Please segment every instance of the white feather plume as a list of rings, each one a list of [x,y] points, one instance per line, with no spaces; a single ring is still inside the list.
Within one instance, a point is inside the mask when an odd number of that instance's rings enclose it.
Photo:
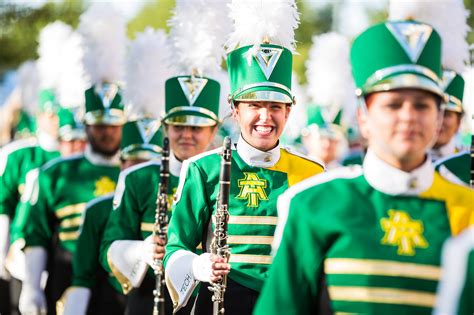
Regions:
[[[230,7],[230,16],[234,22],[234,29],[227,43],[228,50],[232,50],[240,46],[253,45],[252,53],[256,53],[261,44],[265,41],[285,47],[294,53],[296,47],[295,34],[295,30],[298,26],[299,22],[299,15],[296,4],[294,0],[232,0]]]
[[[312,102],[318,105],[330,107],[330,116],[335,116],[340,108],[352,103],[348,101],[354,97],[355,85],[352,76],[349,56],[350,52],[350,47],[348,39],[343,36],[336,33],[327,33],[322,35],[313,37],[313,45],[309,52],[309,58],[306,63],[308,83],[308,94],[310,95]]]
[[[196,71],[198,75],[209,75],[219,70],[226,53],[224,45],[231,28],[231,23],[227,17],[228,7],[228,0],[177,0],[173,16],[168,22],[171,27],[170,35],[173,45],[175,56],[175,65],[176,69],[179,74],[190,74]]]
[[[38,109],[38,102],[40,87],[40,79],[38,66],[36,61],[25,61],[20,67],[18,71],[18,83],[21,95],[21,100],[22,108],[28,113],[32,115],[36,114]]]
[[[289,116],[288,121],[285,127],[285,134],[287,139],[292,142],[300,135],[301,131],[305,126],[304,122],[307,120],[307,116],[306,109],[308,105],[308,97],[306,89],[299,83],[298,78],[296,73],[292,73],[292,80],[291,91],[295,98],[296,102],[295,106],[293,106]]]
[[[78,32],[72,32],[70,36],[63,44],[63,54],[61,60],[62,69],[60,77],[60,81],[57,88],[57,94],[59,102],[61,106],[74,108],[83,106],[85,102],[84,92],[90,85],[87,79],[82,59],[84,55],[84,52],[82,44],[82,38]]]
[[[392,20],[401,20],[412,19],[432,25],[440,35],[442,39],[442,61],[443,67],[461,73],[469,60],[469,47],[466,38],[468,33],[471,29],[467,22],[469,16],[469,12],[464,6],[463,0],[439,0],[435,1],[417,0],[390,0],[389,17]]]
[[[154,30],[148,27],[144,32],[137,34],[135,40],[131,42],[126,60],[126,67],[124,97],[127,116],[131,118],[136,118],[146,116],[157,118],[163,116],[165,105],[165,81],[173,75],[169,67],[169,63],[172,57],[167,36],[163,30]]]
[[[84,45],[84,55],[83,60],[87,75],[91,84],[97,84],[105,82],[110,82],[114,83],[122,79],[127,40],[126,33],[126,22],[123,16],[108,3],[93,3],[89,9],[81,15],[78,30],[83,37]]]
[[[474,113],[474,64],[473,66],[466,68],[463,74],[463,77],[465,81],[465,85],[463,99],[463,107],[465,111],[464,119],[465,123],[468,127],[463,128],[468,133],[474,134],[474,119],[473,121]]]
[[[57,21],[47,25],[41,31],[39,37],[38,56],[39,54],[38,64],[38,68],[40,72],[41,83],[41,87],[45,89],[55,89],[57,86],[60,79],[60,74],[62,70],[61,63],[59,61],[63,54],[63,44],[69,37],[73,31],[71,26],[59,21]]]

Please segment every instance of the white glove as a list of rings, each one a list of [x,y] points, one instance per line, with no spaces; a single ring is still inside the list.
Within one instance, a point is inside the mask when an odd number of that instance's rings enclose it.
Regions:
[[[57,310],[57,314],[66,315],[85,315],[87,312],[88,305],[91,294],[91,289],[84,287],[69,287],[63,294],[60,300],[56,304]]]
[[[192,268],[193,274],[195,279],[200,281],[203,282],[211,282],[212,268],[211,254],[209,253],[204,253],[194,258],[192,264]]]
[[[9,280],[10,276],[8,272],[5,267],[5,264],[9,246],[9,231],[10,221],[8,215],[0,215],[0,279]]]
[[[141,256],[141,260],[146,263],[152,268],[154,269],[156,267],[154,258],[155,251],[158,245],[157,244],[152,242],[153,238],[153,235],[149,235],[142,243]]]
[[[149,237],[144,241],[118,240],[113,242],[109,248],[107,254],[107,258],[111,269],[117,279],[125,277],[129,283],[123,283],[120,280],[122,287],[125,284],[130,285],[135,288],[140,286],[146,274],[149,265],[153,266],[153,252],[156,245],[151,243],[151,237]],[[119,271],[119,275],[115,273]]]
[[[26,267],[25,274],[25,279],[23,282],[22,289],[19,300],[19,309],[22,314],[46,314],[47,309],[45,296],[43,291],[41,288],[41,276],[46,267],[47,255],[46,250],[41,247],[29,247],[25,249],[25,263]]]

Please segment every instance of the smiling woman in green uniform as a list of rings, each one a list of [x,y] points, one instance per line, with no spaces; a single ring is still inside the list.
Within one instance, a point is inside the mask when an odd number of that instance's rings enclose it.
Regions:
[[[219,177],[220,149],[210,151],[185,161],[169,228],[164,262],[166,269],[167,284],[176,310],[186,305],[191,294],[200,282],[213,282],[228,274],[228,279],[224,305],[226,314],[250,314],[271,264],[270,248],[277,220],[276,199],[288,187],[309,176],[323,172],[324,166],[281,147],[279,139],[287,121],[294,102],[291,86],[292,52],[294,48],[293,31],[297,24],[297,11],[294,3],[284,1],[273,7],[263,7],[261,2],[233,1],[231,8],[235,21],[236,30],[230,35],[233,39],[232,50],[227,58],[231,89],[230,100],[234,118],[242,131],[232,153],[229,210],[228,242],[232,252],[229,262],[211,255],[210,250],[214,228],[213,223],[219,187]],[[211,294],[205,283],[200,289],[194,309],[196,314],[212,314]],[[276,34],[269,31],[274,25],[287,25]],[[202,242],[204,253],[199,256],[195,247]],[[255,21],[255,29],[244,26]],[[237,12],[247,12],[239,17]],[[265,21],[257,25],[260,20]]]
[[[446,98],[438,82],[441,72],[441,41],[439,35],[431,26],[413,21],[396,21],[379,24],[369,28],[355,39],[351,52],[353,72],[361,105],[358,116],[362,134],[368,140],[369,148],[362,167],[355,167],[333,171],[319,177],[314,177],[287,191],[279,200],[278,209],[282,219],[277,229],[278,238],[273,246],[277,251],[270,275],[256,308],[255,314],[312,314],[328,307],[334,313],[395,314],[431,314],[440,273],[441,248],[444,241],[467,227],[472,219],[471,205],[472,191],[465,187],[448,182],[435,172],[427,151],[434,142],[442,117],[441,105]],[[331,305],[321,305],[321,297],[327,291]]]

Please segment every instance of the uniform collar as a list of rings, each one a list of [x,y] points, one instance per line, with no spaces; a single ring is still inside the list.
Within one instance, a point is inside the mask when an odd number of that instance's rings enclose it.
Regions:
[[[169,152],[171,153],[169,157],[170,161],[169,165],[169,169],[171,174],[176,177],[179,177],[181,170],[182,165],[182,161],[179,161],[176,157],[173,152]]]
[[[364,175],[368,183],[377,190],[390,195],[417,195],[431,187],[434,177],[434,170],[429,156],[427,157],[425,162],[419,167],[411,172],[405,172],[390,165],[381,159],[372,151],[369,149],[364,159],[363,166]]]
[[[88,145],[87,143],[84,153],[85,158],[91,162],[92,164],[100,166],[120,166],[120,152],[118,151],[115,155],[110,157],[102,155],[92,150],[92,148],[89,143]]]
[[[453,154],[456,153],[455,137],[453,137],[447,144],[437,149],[432,149],[430,152],[431,157],[432,155],[432,160],[435,161],[437,160]]]
[[[39,146],[46,151],[59,151],[59,147],[58,140],[44,132],[38,132],[37,137]]]
[[[280,145],[279,141],[276,147],[268,151],[261,151],[248,144],[243,138],[241,134],[237,143],[237,151],[239,155],[245,163],[251,166],[255,167],[259,167],[266,168],[274,166],[278,161],[280,157]]]

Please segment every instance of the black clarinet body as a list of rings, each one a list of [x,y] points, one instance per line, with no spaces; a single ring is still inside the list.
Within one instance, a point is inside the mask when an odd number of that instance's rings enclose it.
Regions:
[[[163,140],[162,153],[162,158],[160,172],[160,181],[158,191],[156,212],[155,213],[155,222],[153,232],[153,234],[164,240],[166,239],[168,223],[168,197],[169,175],[169,156],[170,152],[169,145],[169,140],[166,136]],[[154,300],[153,315],[165,315],[165,281],[163,264],[162,260],[155,260],[155,266],[154,270],[155,278],[155,288],[153,292]]]
[[[221,160],[219,184],[219,190],[215,218],[214,239],[211,248],[211,252],[215,255],[225,258],[228,262],[230,255],[230,250],[227,241],[228,236],[229,202],[231,171],[231,163],[232,155],[230,138],[226,136],[221,154]],[[213,314],[224,314],[224,298],[227,282],[227,276],[225,276],[219,281],[211,284],[209,288],[213,293],[212,299],[213,305]]]

